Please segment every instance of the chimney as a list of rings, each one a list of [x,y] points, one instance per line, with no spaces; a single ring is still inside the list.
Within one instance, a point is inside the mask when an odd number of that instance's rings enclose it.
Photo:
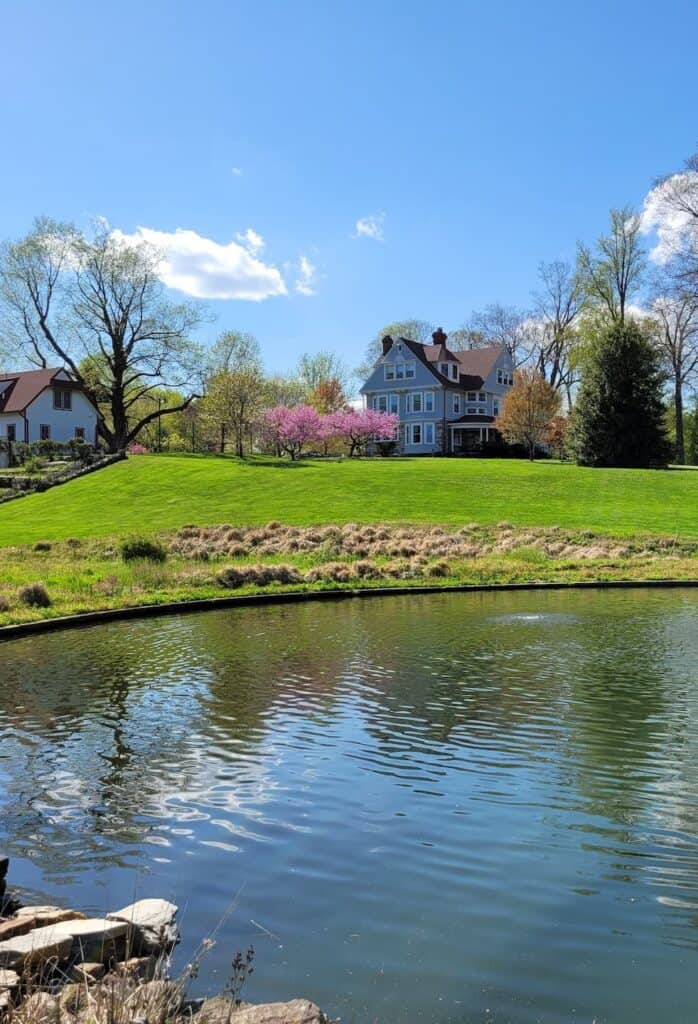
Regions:
[[[382,339],[382,355],[384,356],[388,353],[392,346],[393,340],[391,336],[387,335]]]
[[[436,331],[432,335],[432,340],[434,345],[445,345],[447,340],[447,334],[443,331],[442,327],[438,327]]]

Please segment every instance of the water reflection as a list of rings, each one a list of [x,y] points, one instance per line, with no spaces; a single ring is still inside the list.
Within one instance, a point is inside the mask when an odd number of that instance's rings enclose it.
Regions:
[[[111,625],[4,645],[0,694],[0,847],[15,858],[14,877],[41,894],[102,909],[154,888],[187,907],[184,955],[217,921],[231,899],[239,901],[203,982],[213,988],[231,950],[252,939],[259,945],[255,998],[282,997],[302,990],[345,1019],[428,1020],[560,1020],[575,1015],[618,1021],[667,1019],[653,976],[672,986],[676,1020],[696,997],[684,959],[698,954],[697,733],[698,596],[693,592],[620,593],[445,595],[270,608]]]

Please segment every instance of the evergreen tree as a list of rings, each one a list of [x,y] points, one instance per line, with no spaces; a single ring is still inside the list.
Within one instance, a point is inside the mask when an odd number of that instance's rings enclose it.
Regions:
[[[644,467],[669,461],[671,451],[666,432],[665,411],[662,398],[663,378],[658,355],[637,324],[632,320],[623,322],[616,321],[605,328],[590,346],[574,415],[574,447],[578,461],[581,465],[619,467]]]

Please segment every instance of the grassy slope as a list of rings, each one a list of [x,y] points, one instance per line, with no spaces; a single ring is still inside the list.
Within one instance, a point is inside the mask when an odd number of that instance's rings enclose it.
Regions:
[[[698,538],[698,473],[670,471],[593,470],[551,463],[529,464],[521,461],[410,459],[334,463],[304,462],[297,465],[267,459],[241,464],[234,459],[184,456],[138,457],[44,493],[0,506],[0,545],[29,544],[41,539],[57,540],[69,537],[93,537],[176,528],[185,524],[259,524],[274,519],[290,524],[398,521],[457,525],[473,521],[489,525],[505,519],[520,525],[557,525],[620,535],[644,532]]]

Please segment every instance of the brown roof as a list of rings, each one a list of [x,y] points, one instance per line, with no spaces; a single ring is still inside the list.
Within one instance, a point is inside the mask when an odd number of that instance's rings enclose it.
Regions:
[[[56,367],[16,373],[0,374],[0,413],[22,413],[35,398],[51,385],[57,374],[61,372],[61,367]],[[74,385],[75,381],[65,381],[66,386]]]
[[[502,354],[503,346],[498,345],[459,351],[453,354],[460,364],[462,372],[486,379],[494,367],[498,358]]]
[[[479,390],[494,367],[504,347],[500,345],[490,346],[453,352],[444,344],[425,345],[409,339],[399,338],[434,374],[444,385],[453,388],[469,390]],[[455,381],[442,375],[435,364],[449,360],[458,362],[460,368],[459,379]]]

